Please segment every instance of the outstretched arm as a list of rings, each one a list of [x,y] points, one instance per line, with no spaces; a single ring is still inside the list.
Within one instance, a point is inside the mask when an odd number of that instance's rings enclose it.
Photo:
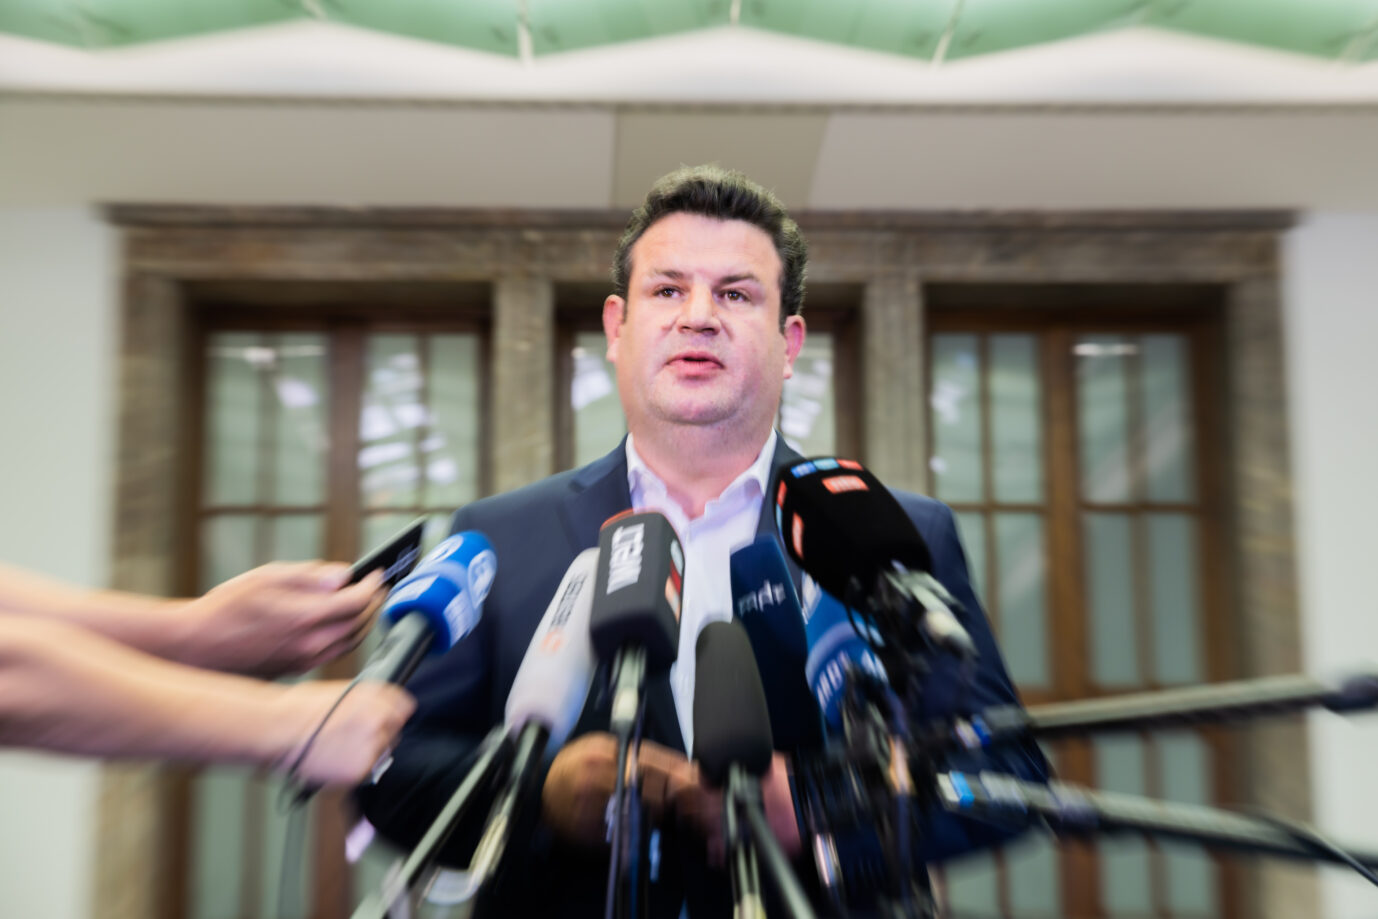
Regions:
[[[197,599],[168,599],[123,592],[79,588],[10,567],[0,566],[0,615],[52,620],[78,626],[158,657],[202,667],[267,676],[305,672],[355,648],[367,632],[376,612],[381,575],[372,574],[356,585],[344,587],[349,568],[339,563],[308,562],[266,564],[229,580]]]
[[[201,670],[165,661],[62,622],[0,616],[0,743],[90,756],[154,758],[206,763],[242,763],[283,769],[295,762],[319,724],[324,723],[297,771],[301,778],[314,784],[351,784],[367,776],[377,759],[385,752],[412,711],[413,702],[403,690],[390,685],[365,683],[354,686],[327,720],[326,715],[347,684],[335,681],[281,685]]]

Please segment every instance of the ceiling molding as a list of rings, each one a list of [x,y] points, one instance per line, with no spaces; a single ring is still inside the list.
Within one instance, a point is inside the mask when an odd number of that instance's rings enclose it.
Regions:
[[[870,102],[797,103],[785,102],[641,102],[496,99],[456,99],[287,95],[105,93],[0,89],[0,103],[59,103],[160,106],[307,107],[330,109],[390,110],[402,108],[455,111],[549,111],[624,114],[860,114],[1025,115],[1029,114],[1244,115],[1378,115],[1378,101],[1237,102],[1195,101],[1155,102],[1151,101],[981,102]]]
[[[114,202],[101,208],[109,222],[123,227],[166,227],[243,228],[262,227],[397,228],[465,228],[574,231],[586,229],[619,230],[627,224],[628,209],[592,210],[425,208],[253,207],[200,205],[156,205]],[[975,231],[1002,230],[1172,232],[1284,231],[1295,224],[1295,213],[1287,210],[1120,210],[1027,211],[1023,210],[814,211],[796,210],[793,215],[805,232],[848,230],[885,231]]]

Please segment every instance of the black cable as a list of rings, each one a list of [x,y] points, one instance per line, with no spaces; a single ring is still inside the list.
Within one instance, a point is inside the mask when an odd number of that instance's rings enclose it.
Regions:
[[[327,722],[360,680],[356,676],[341,692],[320,720],[288,767],[277,797],[277,811],[287,816],[287,824],[284,835],[284,848],[278,888],[278,905],[277,912],[279,919],[287,919],[299,913],[289,912],[289,907],[294,901],[299,907],[301,903],[300,881],[302,846],[306,826],[307,804],[317,789],[298,781],[298,771]]]
[[[362,681],[356,676],[342,691],[320,720],[288,767],[279,798],[279,806],[281,810],[288,810],[306,803],[314,794],[317,788],[298,782],[298,771],[331,716],[336,712],[347,696]]]
[[[1361,876],[1372,884],[1378,887],[1378,874],[1361,862],[1350,853],[1324,836],[1320,831],[1306,823],[1266,812],[1250,811],[1250,816],[1269,824],[1286,833],[1294,839],[1309,848],[1328,855],[1351,868]]]

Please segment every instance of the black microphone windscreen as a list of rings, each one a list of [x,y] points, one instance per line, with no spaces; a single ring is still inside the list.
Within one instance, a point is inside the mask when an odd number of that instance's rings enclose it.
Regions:
[[[896,561],[908,570],[930,571],[931,559],[927,546],[896,499],[876,477],[855,461],[828,457],[807,460],[779,470],[771,487],[777,526],[789,554],[824,590],[845,602],[850,581],[856,577],[867,589]]]
[[[722,785],[732,764],[740,764],[749,774],[761,776],[770,768],[773,752],[773,739],[765,695],[748,636],[739,622],[710,622],[699,634],[696,647],[696,668],[693,707],[693,753],[708,780],[715,785]]]
[[[678,655],[680,602],[683,586],[684,555],[674,528],[665,516],[655,511],[640,511],[616,516],[605,523],[600,531],[598,563],[589,632],[594,650],[602,661],[610,659],[620,648],[633,644],[645,647],[648,672],[668,670]]]

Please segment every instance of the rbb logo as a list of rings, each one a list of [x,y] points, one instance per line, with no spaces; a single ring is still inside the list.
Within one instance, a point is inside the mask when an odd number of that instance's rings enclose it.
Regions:
[[[644,544],[644,524],[638,523],[633,525],[620,527],[614,532],[611,541],[611,550],[607,594],[636,583],[640,577]]]
[[[837,494],[852,491],[869,491],[868,486],[860,477],[852,475],[835,475],[822,480],[822,484],[830,493]]]

